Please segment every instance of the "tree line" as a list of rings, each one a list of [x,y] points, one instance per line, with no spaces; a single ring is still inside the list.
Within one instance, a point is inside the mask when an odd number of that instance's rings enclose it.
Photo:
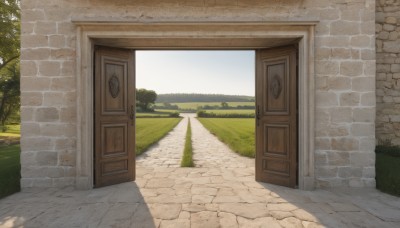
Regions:
[[[156,102],[159,103],[175,103],[196,102],[244,102],[255,101],[255,98],[252,96],[235,95],[213,94],[207,94],[187,93],[173,93],[169,94],[158,94]]]

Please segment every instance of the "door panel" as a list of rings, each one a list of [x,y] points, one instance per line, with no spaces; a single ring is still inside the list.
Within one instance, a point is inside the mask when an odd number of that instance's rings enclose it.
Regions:
[[[95,46],[95,73],[94,77],[95,87],[94,89],[95,93],[94,104],[95,116],[95,149],[94,153],[95,169],[95,187],[105,186],[135,180],[135,121],[134,117],[135,93],[134,66],[134,51],[128,50]]]
[[[297,185],[297,92],[297,77],[296,66],[297,62],[295,46],[284,47],[259,50],[256,53],[256,93],[257,115],[256,140],[256,180],[260,181],[284,186],[293,187]]]

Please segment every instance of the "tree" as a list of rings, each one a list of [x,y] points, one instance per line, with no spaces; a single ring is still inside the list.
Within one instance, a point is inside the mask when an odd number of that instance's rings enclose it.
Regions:
[[[221,102],[221,107],[223,108],[227,108],[229,106],[227,102]]]
[[[20,47],[20,0],[2,0],[0,3],[0,123],[3,127],[3,130],[5,130],[4,126],[10,116],[14,114],[18,111],[20,104],[20,93],[19,89],[20,85],[20,71],[19,67]]]
[[[19,9],[20,1],[18,0],[2,0],[0,3],[0,71],[10,64],[17,61],[20,55],[20,7]]]
[[[138,107],[143,111],[154,111],[152,107],[150,107],[150,104],[154,104],[157,98],[157,95],[155,91],[151,90],[141,89],[137,89],[136,92],[136,97],[137,107]]]
[[[6,73],[1,74],[0,83],[0,123],[3,127],[3,131],[6,130],[4,127],[9,117],[17,112],[20,106],[20,77],[19,66],[18,62],[11,65],[9,65],[6,70],[2,71]]]

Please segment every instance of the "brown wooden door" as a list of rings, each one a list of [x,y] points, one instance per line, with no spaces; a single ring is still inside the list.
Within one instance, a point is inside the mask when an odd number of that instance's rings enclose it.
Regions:
[[[94,120],[95,149],[94,154],[95,168],[94,172],[95,174],[94,187],[100,187],[135,180],[135,174],[135,102],[134,51],[129,50],[95,46],[95,52],[94,97],[95,122]]]
[[[257,107],[256,134],[256,180],[259,181],[295,188],[297,184],[297,124],[297,69],[296,46],[285,47],[257,50],[256,55],[256,103]]]

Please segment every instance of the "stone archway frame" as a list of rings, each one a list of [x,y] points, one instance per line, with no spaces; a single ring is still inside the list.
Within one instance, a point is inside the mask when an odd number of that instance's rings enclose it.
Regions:
[[[188,49],[217,49],[228,50],[265,48],[273,45],[281,45],[296,41],[299,48],[299,172],[299,188],[305,190],[314,190],[314,122],[315,110],[314,99],[315,95],[314,76],[314,33],[317,22],[313,21],[301,22],[175,22],[117,22],[107,21],[73,20],[77,28],[76,59],[77,93],[77,146],[76,169],[76,189],[93,189],[93,89],[93,50],[94,44],[98,44],[136,49],[170,49],[175,50]]]

